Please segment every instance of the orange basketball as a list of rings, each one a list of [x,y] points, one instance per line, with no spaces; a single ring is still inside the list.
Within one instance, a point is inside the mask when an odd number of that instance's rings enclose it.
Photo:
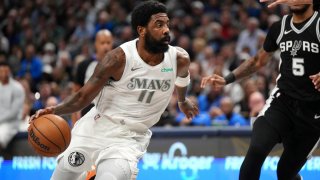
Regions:
[[[56,156],[65,151],[70,143],[71,137],[71,132],[70,128],[68,124],[64,119],[57,115],[51,114],[47,114],[39,117],[33,121],[28,129],[28,140],[31,145],[36,152],[40,155],[50,157]]]

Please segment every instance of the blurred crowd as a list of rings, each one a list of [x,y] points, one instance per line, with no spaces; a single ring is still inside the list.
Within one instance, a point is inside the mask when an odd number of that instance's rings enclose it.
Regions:
[[[272,23],[279,20],[281,16],[288,13],[288,7],[280,6],[275,9],[270,9],[256,0],[194,0],[167,0],[162,2],[166,4],[169,11],[171,30],[171,45],[181,47],[187,50],[192,60],[190,67],[191,82],[188,92],[189,98],[199,105],[200,114],[190,121],[177,109],[177,100],[174,95],[157,126],[241,126],[250,124],[250,117],[256,117],[264,104],[269,92],[275,85],[279,56],[277,52],[267,66],[251,77],[237,82],[220,89],[215,89],[208,86],[204,89],[200,89],[200,83],[203,76],[215,73],[226,75],[244,61],[255,54],[263,44],[268,29]],[[27,124],[26,120],[38,109],[58,104],[71,94],[73,82],[79,63],[94,56],[95,52],[93,43],[97,32],[103,29],[107,29],[112,32],[115,47],[136,37],[130,26],[130,14],[134,6],[141,1],[135,0],[33,0],[26,1],[15,0],[1,0],[0,5],[0,62],[6,62],[10,65],[13,77],[21,83],[25,90],[26,98],[23,108],[23,120],[20,130],[26,130]],[[71,116],[65,116],[67,120]]]

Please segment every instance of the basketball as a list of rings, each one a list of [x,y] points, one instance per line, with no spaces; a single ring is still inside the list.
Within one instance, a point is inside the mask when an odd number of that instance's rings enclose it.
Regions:
[[[37,154],[48,157],[53,157],[58,155],[67,149],[70,143],[71,137],[71,132],[70,128],[68,124],[64,119],[57,115],[51,114],[43,115],[32,121],[28,129],[28,141],[31,145]]]

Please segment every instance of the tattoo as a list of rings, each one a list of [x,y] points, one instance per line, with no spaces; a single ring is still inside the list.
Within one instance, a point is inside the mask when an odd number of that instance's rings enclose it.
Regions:
[[[104,86],[107,81],[110,77],[119,78],[119,74],[123,75],[122,74],[125,63],[125,56],[123,50],[120,48],[116,48],[116,49],[108,53],[102,61],[98,63],[95,69],[93,74],[85,85],[78,91],[74,94],[67,98],[62,104],[58,105],[55,109],[55,113],[60,115],[62,114],[66,114],[78,111],[90,104],[93,100],[99,93]]]
[[[117,48],[112,51],[108,53],[102,61],[98,63],[96,68],[92,77],[97,79],[93,79],[91,80],[92,82],[90,83],[96,83],[96,81],[98,81],[102,79],[106,79],[106,80],[110,77],[112,77],[115,79],[119,79],[117,77],[113,77],[115,76],[119,75],[119,72],[116,71],[124,67],[125,63],[125,55],[122,49],[121,48]],[[111,73],[106,73],[106,69],[107,70],[113,73],[109,74]]]
[[[70,96],[61,104],[57,106],[56,107],[54,111],[55,114],[60,115],[70,113],[76,110],[73,109],[78,109],[77,106],[78,104],[77,103],[79,99],[81,96],[79,92],[79,91],[74,94]]]
[[[264,50],[260,50],[256,55],[248,60],[244,61],[240,66],[233,71],[234,75],[235,75],[236,79],[240,79],[242,78],[250,75],[257,71],[259,68],[266,64],[266,63],[270,56],[270,54],[264,54],[262,53],[266,53],[262,51]],[[266,56],[267,55],[269,56]]]
[[[241,64],[237,70],[236,72],[235,70],[235,74],[237,78],[242,78],[251,74],[255,72],[256,72],[257,68],[256,70],[256,63],[258,60],[258,59],[257,55],[255,56],[251,59],[246,61]]]

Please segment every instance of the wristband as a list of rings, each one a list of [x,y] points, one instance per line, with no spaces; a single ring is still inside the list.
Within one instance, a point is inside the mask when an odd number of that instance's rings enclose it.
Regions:
[[[235,76],[232,72],[225,77],[224,78],[226,82],[226,85],[231,83],[235,81],[236,80]]]
[[[175,84],[176,85],[180,87],[185,87],[189,85],[190,83],[190,74],[189,71],[187,77],[179,77],[179,75],[176,79]]]

